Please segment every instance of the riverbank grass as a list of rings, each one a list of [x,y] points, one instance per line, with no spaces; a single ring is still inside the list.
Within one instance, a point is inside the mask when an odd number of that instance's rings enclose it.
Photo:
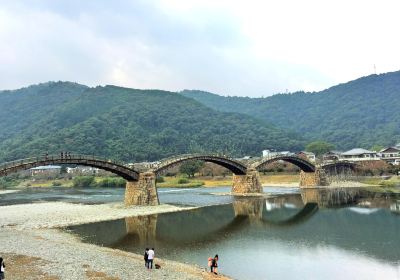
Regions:
[[[163,180],[162,180],[156,184],[158,188],[189,188],[200,187],[204,185],[204,182],[200,180],[196,179],[191,179],[184,177],[163,177]]]

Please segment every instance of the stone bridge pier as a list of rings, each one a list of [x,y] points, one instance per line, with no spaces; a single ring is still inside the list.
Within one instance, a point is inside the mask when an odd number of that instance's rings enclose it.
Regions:
[[[235,213],[235,217],[239,216],[243,216],[248,217],[252,221],[262,220],[262,215],[264,203],[264,199],[256,199],[254,200],[237,200],[233,202],[233,208]]]
[[[300,174],[300,184],[299,184],[301,188],[312,188],[318,186],[325,186],[329,185],[328,181],[327,180],[326,175],[324,170],[320,168],[315,168],[317,169],[313,172],[307,172],[301,171]]]
[[[242,194],[259,193],[263,193],[263,189],[261,183],[259,174],[257,170],[255,169],[248,169],[246,174],[244,175],[238,175],[234,174],[233,177],[232,193],[235,194]]]
[[[159,201],[157,192],[156,187],[156,174],[153,172],[144,172],[139,174],[138,181],[127,181],[126,185],[125,196],[125,206],[140,205],[147,205],[152,206],[159,205]]]
[[[129,217],[125,218],[126,230],[127,234],[133,235],[137,236],[141,244],[149,244],[154,243],[156,237],[157,215],[148,215],[150,216],[145,216]]]

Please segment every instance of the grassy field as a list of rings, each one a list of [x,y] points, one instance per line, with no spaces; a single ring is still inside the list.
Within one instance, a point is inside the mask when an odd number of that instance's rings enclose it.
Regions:
[[[370,177],[360,181],[363,182],[361,183],[372,185],[367,189],[376,192],[385,192],[385,193],[389,192],[396,193],[400,193],[400,176],[392,176],[392,177],[388,179],[384,179],[379,177]]]
[[[200,180],[196,179],[191,179],[180,177],[162,177],[164,178],[164,182],[158,182],[156,183],[157,187],[162,188],[168,188],[173,187],[178,188],[182,188],[199,187],[204,185],[204,182]],[[183,183],[178,181],[182,180],[187,181]]]

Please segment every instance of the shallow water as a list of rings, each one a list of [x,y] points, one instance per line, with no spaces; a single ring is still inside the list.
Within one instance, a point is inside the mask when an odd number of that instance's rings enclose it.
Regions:
[[[54,201],[62,201],[72,203],[95,204],[114,202],[122,202],[124,199],[125,188],[88,188],[82,189],[59,187],[52,187],[50,188],[31,188],[23,189],[19,192],[4,194],[0,194],[0,206],[9,205],[31,203],[36,203]],[[232,188],[228,187],[202,188],[190,188],[186,189],[168,188],[162,188],[158,189],[159,199],[161,203],[165,203],[181,205],[187,205],[200,206],[230,203],[232,202],[232,196],[226,195],[210,195],[210,193],[229,193]],[[298,188],[275,188],[269,187],[263,189],[268,193],[274,194],[283,193],[289,193],[298,192]]]
[[[193,189],[189,191],[160,191],[160,199],[174,203],[183,202],[189,204],[195,200],[200,204],[209,202],[230,203],[200,208],[196,210],[130,218],[71,227],[67,229],[82,237],[83,241],[142,254],[144,247],[156,247],[156,256],[206,266],[208,257],[218,253],[220,257],[220,271],[237,279],[400,279],[400,210],[400,197],[383,194],[376,194],[358,190],[345,189],[330,191],[318,190],[304,191],[273,190],[274,196],[270,198],[244,198],[236,199],[230,196],[211,195],[209,189]],[[219,188],[217,192],[225,192],[227,188]]]

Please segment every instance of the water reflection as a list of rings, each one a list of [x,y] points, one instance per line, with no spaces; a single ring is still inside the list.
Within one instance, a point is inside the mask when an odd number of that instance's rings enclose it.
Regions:
[[[400,259],[400,244],[398,237],[400,232],[399,197],[351,189],[337,190],[304,190],[299,194],[291,194],[266,198],[238,198],[231,204],[206,207],[190,211],[129,218],[121,220],[71,227],[70,229],[80,235],[87,241],[111,247],[139,253],[147,246],[155,246],[158,255],[166,258],[197,263],[204,266],[208,255],[218,252],[221,256],[230,257],[228,262],[225,258],[224,271],[236,278],[246,279],[253,278],[265,279],[263,275],[268,274],[270,279],[295,278],[309,265],[311,271],[314,266],[319,268],[305,274],[305,277],[333,279],[347,276],[334,269],[340,260],[347,260],[346,265],[340,262],[344,270],[355,264],[354,271],[361,270],[359,276],[373,267],[375,272],[385,273],[389,277],[396,276]],[[296,254],[300,259],[307,255],[307,260],[302,260],[302,266],[294,269]],[[255,262],[252,256],[256,251],[259,257]],[[241,264],[249,263],[250,269],[244,268]],[[284,271],[275,271],[279,266]],[[290,269],[285,266],[292,262]],[[264,262],[270,265],[265,267]],[[332,275],[326,272],[331,270]]]

